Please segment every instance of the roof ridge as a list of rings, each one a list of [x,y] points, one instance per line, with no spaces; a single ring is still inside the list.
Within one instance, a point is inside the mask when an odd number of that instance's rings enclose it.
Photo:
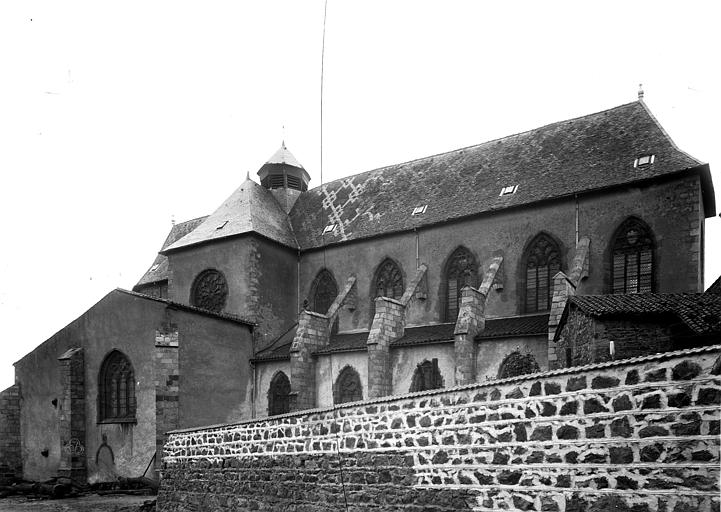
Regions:
[[[686,156],[692,160],[696,162],[697,165],[701,165],[704,163],[691,155],[685,151],[679,148],[679,147],[660,123],[656,117],[651,111],[650,109],[643,100],[637,100],[644,109],[649,116],[657,127],[667,139],[674,149],[678,151]]]
[[[511,134],[462,147],[400,162],[388,164],[380,167],[342,177],[332,181],[321,184],[307,191],[312,192],[342,180],[394,167],[406,165],[426,160],[444,155],[447,155],[491,144],[546,128],[551,126],[586,118],[623,108],[636,103],[642,103],[637,100],[628,103],[591,113],[545,124],[537,127],[521,131]],[[658,121],[653,117],[654,122],[658,125]],[[687,156],[698,162],[698,160],[688,155]],[[668,137],[664,130],[664,135]],[[650,113],[647,107],[646,111]],[[674,148],[677,148],[674,143]]]

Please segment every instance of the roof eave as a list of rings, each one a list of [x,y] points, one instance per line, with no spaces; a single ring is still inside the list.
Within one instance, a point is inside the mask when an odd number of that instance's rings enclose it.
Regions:
[[[218,241],[230,240],[231,239],[254,235],[276,244],[296,251],[299,249],[298,245],[292,245],[285,243],[279,241],[253,230],[244,232],[232,234],[220,237],[209,239],[200,240],[176,247],[170,247],[164,250],[160,251],[160,254],[166,256],[172,253],[179,252],[186,249],[194,248],[199,246],[209,244]]]

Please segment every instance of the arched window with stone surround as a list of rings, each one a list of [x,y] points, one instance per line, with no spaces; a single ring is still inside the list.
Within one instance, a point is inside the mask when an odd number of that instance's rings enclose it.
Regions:
[[[268,415],[271,416],[287,413],[290,411],[290,403],[289,401],[291,389],[290,382],[286,374],[279,370],[272,378],[268,393]]]
[[[525,313],[546,311],[550,309],[553,290],[553,278],[561,269],[561,251],[557,242],[549,235],[545,233],[539,233],[528,246],[524,256],[525,268]]]
[[[326,269],[322,269],[317,275],[311,286],[309,306],[312,311],[325,315],[336,298],[338,294],[338,287],[335,279],[330,271]],[[338,331],[338,318],[337,316],[331,330],[334,333]]]
[[[474,256],[467,248],[460,246],[453,251],[446,264],[444,274],[444,287],[445,291],[444,296],[445,311],[444,318],[446,322],[452,322],[456,320],[458,315],[461,299],[461,291],[464,286],[468,285],[474,287],[478,287],[478,265]]]
[[[350,366],[346,366],[340,372],[334,386],[334,404],[339,404],[343,403],[359,401],[363,399],[362,385],[358,372]]]
[[[136,422],[135,380],[133,367],[129,359],[121,351],[113,350],[106,356],[101,365],[98,381],[98,421],[106,423],[121,423]]]
[[[540,372],[540,368],[536,360],[533,355],[529,353],[523,354],[516,350],[505,357],[499,368],[498,377],[500,379],[508,378]]]
[[[402,272],[399,265],[395,261],[390,258],[385,258],[377,268],[372,283],[371,288],[370,323],[373,319],[375,314],[375,299],[378,297],[386,297],[394,299],[400,299],[404,292],[404,284]]]
[[[221,312],[225,306],[228,293],[228,288],[226,280],[223,274],[219,271],[215,269],[207,269],[198,274],[194,281],[191,290],[191,296],[190,301],[192,305],[203,309],[215,312]]]
[[[441,388],[444,388],[444,381],[438,366],[438,360],[434,358],[430,361],[426,360],[418,364],[416,369],[414,372],[409,392],[415,392]]]
[[[612,243],[612,293],[616,294],[627,293],[649,293],[654,291],[654,238],[651,230],[647,224],[638,218],[630,217],[623,222],[615,232]]]

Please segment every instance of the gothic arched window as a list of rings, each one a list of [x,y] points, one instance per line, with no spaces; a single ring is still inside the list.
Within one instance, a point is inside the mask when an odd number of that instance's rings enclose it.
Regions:
[[[464,247],[458,247],[451,255],[446,265],[445,274],[445,321],[452,322],[456,320],[458,315],[460,305],[461,291],[464,286],[469,285],[473,287],[477,287],[478,275],[478,266],[475,258],[471,252]]]
[[[509,378],[529,374],[540,372],[540,368],[532,353],[522,354],[518,351],[513,351],[503,361],[500,367],[498,375],[499,379]]]
[[[326,314],[338,294],[338,288],[335,279],[327,269],[323,269],[318,274],[313,282],[311,294],[311,303],[312,311],[323,314]]]
[[[340,373],[336,381],[334,388],[334,403],[338,404],[363,400],[362,386],[358,372],[350,366],[346,366]]]
[[[228,293],[228,288],[226,280],[223,274],[217,270],[213,269],[206,269],[197,276],[193,283],[191,294],[191,305],[210,311],[217,312],[222,311],[225,306]]]
[[[373,320],[375,313],[375,299],[378,297],[386,297],[394,299],[400,299],[404,292],[404,286],[402,273],[400,267],[391,258],[386,258],[378,267],[376,271],[371,290],[371,295],[370,320]]]
[[[311,287],[311,299],[309,305],[312,311],[325,315],[336,298],[338,294],[338,287],[334,278],[330,271],[323,269],[317,275]],[[331,329],[334,333],[338,331],[338,318],[336,315],[336,319]]]
[[[636,218],[629,218],[621,224],[614,236],[612,252],[612,293],[616,294],[625,293],[648,293],[653,291],[654,257],[654,242],[651,230],[644,222]]]
[[[105,357],[100,369],[98,383],[99,390],[98,401],[98,419],[101,422],[115,423],[134,422],[136,410],[134,373],[132,365],[127,357],[119,351],[114,350]]]
[[[289,379],[285,373],[279,370],[275,375],[271,381],[270,387],[268,393],[268,414],[271,416],[287,413],[290,411],[290,405],[289,400],[291,388]]]
[[[438,360],[434,358],[432,361],[425,360],[421,363],[418,364],[413,376],[409,392],[414,392],[435,389],[444,387],[444,382],[438,366]]]
[[[556,273],[561,270],[561,252],[557,243],[548,234],[542,233],[535,237],[529,245],[525,255],[525,312],[529,313],[541,311],[546,311],[550,309],[553,290],[553,279]]]

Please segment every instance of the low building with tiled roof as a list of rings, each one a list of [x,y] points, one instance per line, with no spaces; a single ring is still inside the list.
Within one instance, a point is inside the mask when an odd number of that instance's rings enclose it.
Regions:
[[[570,296],[555,336],[559,353],[563,354],[563,366],[574,366],[617,359],[624,359],[652,353],[690,348],[718,342],[721,337],[721,295],[711,293],[685,294],[667,294],[644,293],[636,294]]]

